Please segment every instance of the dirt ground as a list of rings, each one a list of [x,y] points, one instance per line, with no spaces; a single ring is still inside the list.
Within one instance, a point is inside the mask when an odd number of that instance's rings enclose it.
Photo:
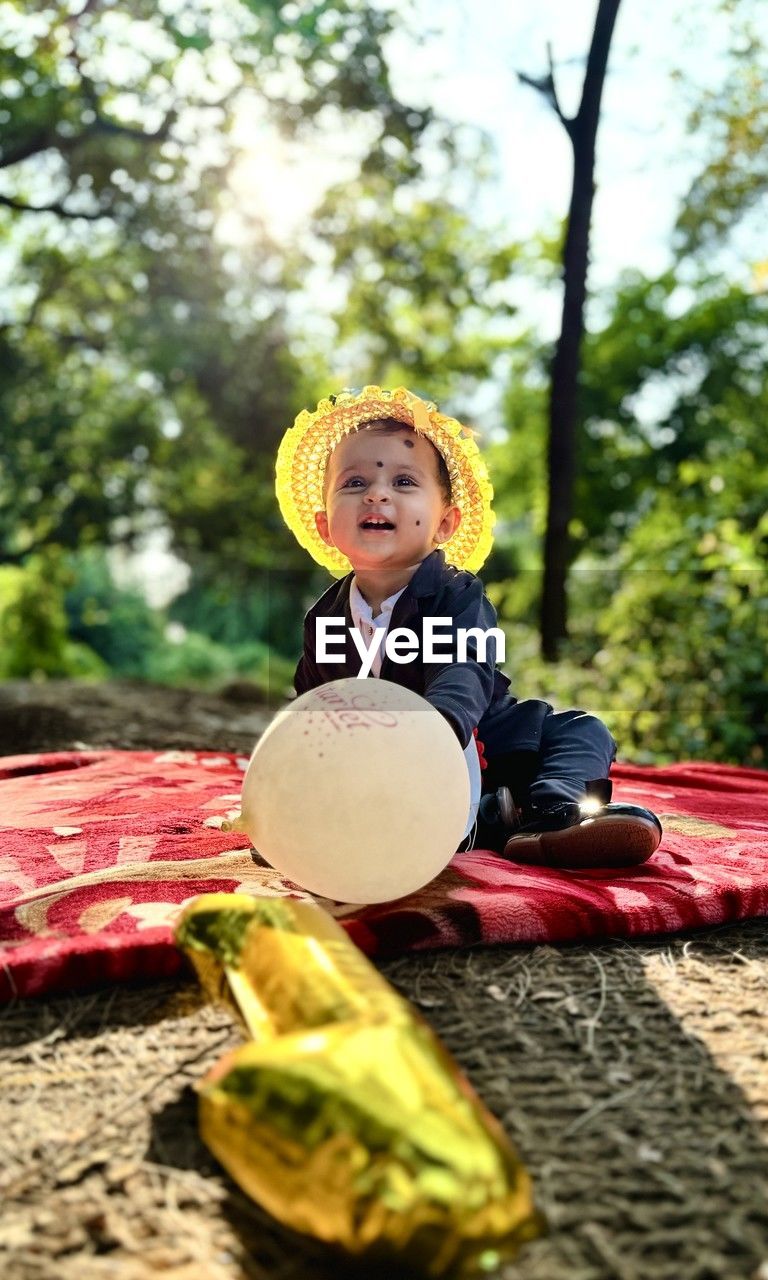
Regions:
[[[511,1136],[529,1167],[550,1231],[499,1272],[495,1280],[768,1280],[768,930],[764,919],[732,927],[632,944],[620,941],[588,946],[482,948],[413,955],[382,964],[382,971],[423,1013]],[[368,1280],[368,1273],[277,1227],[229,1181],[197,1137],[193,1084],[242,1034],[226,1012],[204,1004],[194,983],[182,979],[141,988],[112,988],[94,993],[7,1006],[0,1011],[0,1273],[6,1280],[240,1280]],[[125,686],[0,685],[0,752],[80,746],[249,748],[269,713],[241,689],[227,698]]]

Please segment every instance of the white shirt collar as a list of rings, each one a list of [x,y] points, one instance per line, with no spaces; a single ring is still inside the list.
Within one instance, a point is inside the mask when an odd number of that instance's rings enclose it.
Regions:
[[[362,620],[369,622],[374,622],[378,627],[388,622],[395,604],[406,588],[405,586],[382,602],[379,613],[374,621],[373,617],[372,608],[365,599],[357,586],[356,579],[353,577],[350,589],[350,608],[353,619],[356,625]]]

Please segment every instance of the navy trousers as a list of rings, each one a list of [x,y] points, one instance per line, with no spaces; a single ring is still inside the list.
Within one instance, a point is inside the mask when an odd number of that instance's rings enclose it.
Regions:
[[[575,709],[555,712],[550,704],[537,699],[516,701],[503,699],[484,716],[478,729],[478,736],[484,744],[488,766],[482,775],[483,793],[492,792],[502,785],[509,787],[516,805],[545,807],[563,800],[578,801],[589,795],[607,804],[611,797],[610,768],[616,757],[616,743],[603,722],[593,715]]]

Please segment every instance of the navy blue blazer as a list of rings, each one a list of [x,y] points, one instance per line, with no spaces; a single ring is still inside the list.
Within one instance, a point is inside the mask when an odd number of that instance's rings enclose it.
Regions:
[[[424,663],[421,658],[424,618],[449,616],[453,621],[454,655],[458,628],[488,630],[497,626],[497,617],[478,576],[446,564],[444,553],[438,549],[426,557],[395,604],[388,630],[407,626],[419,639],[419,651],[413,661],[402,664],[393,662],[383,650],[380,676],[420,694],[448,719],[465,748],[476,726],[489,756],[513,749],[538,750],[542,721],[552,707],[535,699],[520,703],[508,693],[510,681],[496,666],[495,641],[489,637],[484,661],[479,660],[474,638],[467,640],[467,660]],[[327,682],[358,675],[362,662],[348,629],[353,626],[349,599],[353,572],[334,583],[307,612],[304,624],[304,649],[293,680],[298,695]],[[319,663],[316,654],[316,623],[319,618],[344,618],[345,656],[342,663]],[[508,717],[513,706],[517,714]]]

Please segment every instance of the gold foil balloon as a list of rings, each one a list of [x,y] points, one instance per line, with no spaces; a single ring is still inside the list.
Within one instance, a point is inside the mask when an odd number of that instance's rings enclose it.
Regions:
[[[242,812],[231,828],[248,833],[254,846],[273,867],[309,891],[333,900],[355,903],[375,903],[402,897],[429,882],[446,866],[464,835],[469,808],[469,780],[461,746],[446,720],[420,696],[386,680],[353,678],[328,683],[299,697],[275,717],[255,747],[244,779],[241,802]]]
[[[515,1254],[521,1243],[541,1233],[541,1219],[533,1207],[529,1176],[504,1134],[428,1026],[383,979],[330,916],[313,903],[212,893],[195,899],[182,915],[175,937],[194,964],[209,996],[225,996],[238,1009],[253,1040],[226,1055],[199,1085],[201,1135],[205,1142],[239,1185],[283,1224],[371,1261],[392,1263],[387,1275],[401,1276],[408,1267],[430,1277],[472,1277],[498,1273],[501,1262]]]

